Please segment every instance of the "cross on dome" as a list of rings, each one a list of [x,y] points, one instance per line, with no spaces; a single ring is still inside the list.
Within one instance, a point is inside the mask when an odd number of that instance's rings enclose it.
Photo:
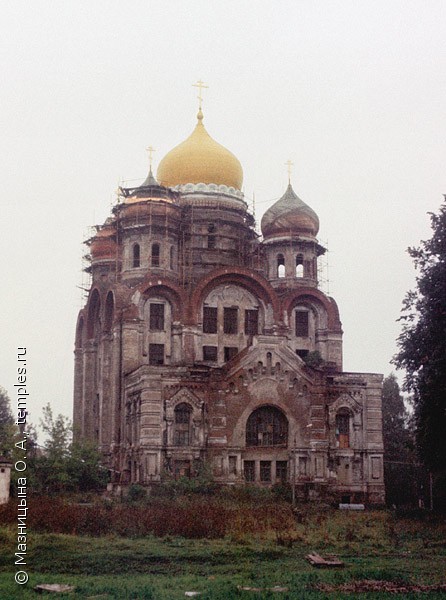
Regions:
[[[199,101],[199,108],[200,112],[202,108],[202,102],[203,98],[202,97],[202,91],[203,89],[207,89],[210,87],[204,83],[200,78],[195,84],[192,84],[192,86],[198,88],[198,97],[197,97]]]

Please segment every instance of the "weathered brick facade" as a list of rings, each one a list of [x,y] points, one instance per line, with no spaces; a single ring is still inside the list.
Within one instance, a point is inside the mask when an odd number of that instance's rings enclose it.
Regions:
[[[79,315],[75,351],[74,421],[77,437],[95,440],[109,463],[115,487],[137,482],[147,485],[159,482],[165,473],[194,476],[204,461],[212,468],[215,480],[224,484],[240,484],[246,481],[267,486],[286,480],[295,486],[297,496],[308,498],[328,494],[344,501],[363,501],[378,504],[384,501],[381,395],[382,375],[342,372],[342,331],[337,304],[317,287],[317,259],[325,250],[317,243],[318,219],[314,212],[295,195],[291,186],[262,219],[263,240],[254,232],[254,220],[239,190],[218,183],[182,183],[172,187],[158,184],[150,174],[141,187],[125,190],[111,217],[90,241],[92,285],[86,305]]]

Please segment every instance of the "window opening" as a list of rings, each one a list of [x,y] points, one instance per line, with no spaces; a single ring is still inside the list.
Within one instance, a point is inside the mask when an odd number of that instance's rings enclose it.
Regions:
[[[213,224],[209,224],[208,227],[208,232],[207,245],[208,249],[214,249],[216,246],[215,225]]]
[[[174,433],[174,445],[181,446],[186,446],[190,444],[190,428],[192,409],[187,403],[181,403],[175,408],[174,413],[175,426]]]
[[[285,260],[283,254],[279,254],[277,257],[277,277],[280,278],[284,278],[285,276]]]
[[[271,461],[260,461],[260,481],[263,482],[271,482]]]
[[[233,307],[224,307],[224,334],[237,334],[238,330],[237,324],[238,318],[238,309]]]
[[[237,473],[237,457],[235,456],[229,456],[229,474],[232,475],[236,475]]]
[[[216,362],[217,360],[217,347],[215,346],[203,346],[203,360],[205,361],[209,361]]]
[[[245,460],[244,463],[244,477],[246,482],[254,482],[255,480],[255,461],[249,461]]]
[[[309,315],[308,311],[297,310],[295,314],[295,329],[297,337],[308,337],[309,333]]]
[[[164,344],[149,344],[149,365],[164,365]]]
[[[245,335],[258,335],[258,315],[259,311],[256,309],[245,309]]]
[[[158,303],[150,303],[150,331],[164,331],[164,318],[165,308],[164,304]]]
[[[217,333],[217,307],[211,307],[203,306],[203,333]]]
[[[158,243],[154,243],[153,245],[152,243],[151,260],[151,265],[154,267],[159,267],[160,265],[160,246]]]
[[[304,276],[304,269],[303,256],[301,255],[297,255],[296,258],[296,263],[295,274],[297,278],[300,278]]]
[[[286,445],[288,440],[288,423],[286,418],[283,413],[274,407],[266,406],[257,409],[252,413],[248,419],[246,427],[246,446],[265,446]]]
[[[170,247],[169,256],[169,264],[170,270],[174,270],[174,247],[172,246]]]
[[[224,361],[227,362],[229,361],[238,354],[238,347],[224,347]]]
[[[349,413],[345,410],[341,410],[336,416],[336,430],[337,446],[341,449],[350,448],[350,417]]]
[[[296,349],[296,353],[299,357],[303,359],[308,356],[309,352],[309,350],[305,349]]]
[[[132,268],[136,268],[140,267],[140,247],[138,243],[133,244],[133,253]]]
[[[286,483],[287,479],[287,461],[277,461],[276,464],[276,480],[280,482],[281,483]]]

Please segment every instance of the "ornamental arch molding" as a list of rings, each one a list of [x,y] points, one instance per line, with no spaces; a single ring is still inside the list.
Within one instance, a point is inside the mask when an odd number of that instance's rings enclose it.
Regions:
[[[330,437],[330,447],[336,447],[336,416],[341,412],[349,412],[351,423],[352,448],[359,447],[362,445],[363,415],[363,404],[352,396],[352,394],[344,393],[328,407],[328,414]]]
[[[165,406],[166,418],[174,418],[175,407],[181,403],[185,403],[191,406],[193,413],[193,418],[195,419],[199,417],[201,420],[204,402],[195,395],[192,391],[187,388],[182,388],[166,400]]]

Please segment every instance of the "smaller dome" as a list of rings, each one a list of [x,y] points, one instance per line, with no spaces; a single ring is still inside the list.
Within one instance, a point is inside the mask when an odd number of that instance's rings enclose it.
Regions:
[[[91,240],[90,248],[90,252],[92,260],[105,260],[116,259],[116,234],[115,223],[110,219],[108,219],[104,225]]]
[[[262,233],[265,238],[286,236],[292,234],[315,237],[319,230],[319,220],[317,214],[305,203],[297,196],[290,183],[285,193],[278,201],[266,211],[261,220],[261,227]]]

